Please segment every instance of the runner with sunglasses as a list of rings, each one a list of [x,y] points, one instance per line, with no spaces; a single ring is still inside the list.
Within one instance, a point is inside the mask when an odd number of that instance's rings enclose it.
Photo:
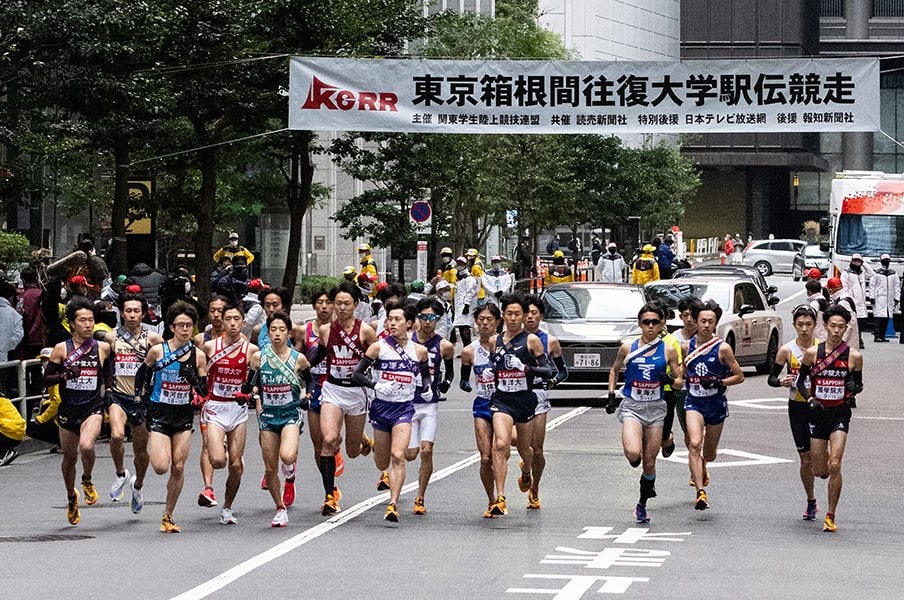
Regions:
[[[611,414],[618,407],[618,418],[622,425],[622,443],[625,456],[634,469],[642,464],[639,500],[635,507],[634,516],[637,523],[648,523],[650,519],[646,509],[647,500],[655,497],[656,459],[661,447],[663,435],[662,431],[667,412],[667,406],[664,397],[664,386],[668,385],[679,390],[683,384],[679,362],[679,353],[659,336],[665,322],[665,310],[658,304],[646,304],[638,311],[638,323],[642,333],[639,339],[621,345],[609,374],[607,412]],[[615,395],[615,388],[623,365],[625,370],[623,391],[624,399],[619,402]]]
[[[842,487],[841,467],[851,416],[851,408],[854,398],[863,388],[862,376],[863,358],[859,350],[850,347],[842,340],[852,315],[844,307],[837,305],[828,308],[822,315],[827,333],[827,340],[807,349],[802,360],[796,387],[804,399],[810,401],[809,426],[811,461],[814,476],[828,480],[828,509],[825,516],[823,532],[836,532],[835,514]]]
[[[715,301],[710,300],[692,308],[692,315],[697,325],[696,336],[682,345],[687,391],[685,402],[685,416],[688,436],[689,466],[696,493],[694,508],[699,511],[709,508],[707,493],[704,488],[709,485],[709,475],[706,469],[706,463],[716,460],[718,445],[725,420],[728,416],[728,404],[725,395],[726,387],[743,383],[744,376],[730,346],[714,334],[723,310]]]
[[[807,505],[802,517],[806,520],[815,520],[818,512],[817,502],[814,491],[814,477],[811,465],[809,423],[809,409],[806,398],[797,390],[797,382],[803,358],[806,350],[818,344],[820,340],[815,339],[813,334],[818,313],[810,306],[805,304],[794,308],[792,312],[793,325],[797,333],[797,337],[780,348],[776,356],[776,360],[772,367],[768,380],[769,386],[789,388],[788,414],[793,439],[800,458],[800,476],[807,498]],[[787,374],[781,378],[781,372],[787,365]]]
[[[473,389],[470,379],[473,370],[476,382],[477,392],[472,409],[476,442],[480,458],[479,474],[488,499],[488,506],[483,518],[493,518],[492,509],[496,499],[493,466],[493,416],[490,410],[490,400],[495,390],[495,379],[491,357],[494,347],[494,339],[501,316],[499,308],[494,304],[486,304],[474,310],[473,314],[478,335],[478,339],[462,349],[459,386],[462,391],[471,393]]]
[[[436,332],[436,327],[446,310],[436,297],[425,297],[417,302],[417,317],[420,327],[412,336],[413,341],[423,345],[426,349],[429,359],[431,383],[431,394],[421,394],[418,390],[414,397],[415,414],[412,420],[411,438],[405,457],[410,462],[420,456],[419,480],[418,493],[414,501],[413,514],[424,516],[427,512],[424,502],[427,487],[433,472],[433,450],[437,426],[439,396],[448,391],[454,375],[453,366],[454,346]]]

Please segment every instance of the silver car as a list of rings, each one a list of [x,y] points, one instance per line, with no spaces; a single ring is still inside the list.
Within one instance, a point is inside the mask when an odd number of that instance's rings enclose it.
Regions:
[[[790,239],[767,239],[752,242],[743,252],[742,264],[754,266],[766,277],[776,272],[791,273],[795,256],[807,245],[805,241]]]
[[[713,299],[724,311],[715,334],[731,346],[740,366],[755,366],[758,373],[767,374],[774,363],[783,335],[782,317],[768,305],[760,289],[753,283],[747,280],[713,279],[698,279],[688,278],[649,282],[645,287],[651,298],[663,300],[670,307],[675,307],[682,298],[692,295],[704,301]],[[677,319],[669,323],[670,329],[680,327],[681,323]]]
[[[580,379],[607,380],[609,372],[621,344],[625,339],[638,336],[640,332],[637,323],[638,312],[648,299],[642,287],[625,284],[585,282],[557,284],[547,287],[542,296],[545,307],[544,329],[559,340],[570,378]]]

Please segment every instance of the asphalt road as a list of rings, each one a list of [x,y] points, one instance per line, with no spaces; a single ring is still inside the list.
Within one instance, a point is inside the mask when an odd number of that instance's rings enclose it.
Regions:
[[[845,485],[837,515],[838,533],[822,533],[821,519],[826,501],[825,482],[817,481],[820,522],[801,521],[805,503],[782,395],[749,369],[745,383],[729,391],[731,406],[718,460],[711,465],[710,511],[694,512],[683,451],[658,463],[657,498],[648,503],[653,522],[642,528],[631,519],[639,475],[623,458],[618,421],[601,410],[577,406],[582,399],[601,396],[603,388],[570,386],[554,392],[556,402],[546,443],[547,469],[541,490],[542,510],[529,511],[510,471],[508,516],[484,520],[485,498],[478,477],[469,398],[456,389],[440,408],[440,428],[436,449],[436,479],[428,489],[426,517],[411,516],[412,491],[403,494],[401,523],[392,526],[381,519],[386,495],[375,490],[378,473],[369,457],[350,461],[338,482],[343,491],[342,512],[327,521],[319,515],[320,488],[306,431],[302,440],[298,494],[287,529],[270,529],[273,503],[258,485],[263,469],[255,434],[249,436],[244,484],[235,506],[238,526],[220,526],[217,512],[194,503],[202,483],[197,466],[200,436],[195,433],[183,495],[175,513],[182,535],[158,533],[166,479],[149,474],[143,514],[133,515],[125,504],[112,504],[105,496],[113,475],[107,444],[99,444],[94,480],[102,494],[98,505],[83,508],[79,527],[66,524],[58,455],[30,453],[0,471],[0,543],[4,598],[122,597],[151,598],[247,598],[252,596],[355,599],[402,598],[594,598],[599,593],[623,593],[625,597],[690,598],[899,598],[904,562],[899,548],[904,526],[894,516],[902,496],[897,456],[902,429],[896,380],[904,350],[898,343],[874,344],[866,342],[865,391],[854,414],[844,465]],[[786,315],[802,298],[801,285],[776,276],[783,302],[777,308]],[[225,472],[217,472],[217,494],[222,497]],[[409,481],[414,481],[416,465],[409,465]],[[786,322],[786,338],[794,333]]]

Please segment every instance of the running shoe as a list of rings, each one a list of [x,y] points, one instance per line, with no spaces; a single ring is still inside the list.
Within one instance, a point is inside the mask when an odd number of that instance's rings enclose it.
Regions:
[[[506,500],[505,496],[500,495],[497,498],[496,502],[491,505],[490,511],[493,516],[500,516],[508,514]]]
[[[400,515],[396,509],[396,505],[391,503],[387,505],[386,510],[384,514],[384,520],[391,522],[398,523]]]
[[[86,505],[92,505],[98,502],[98,495],[96,490],[91,480],[82,479],[82,486],[85,496],[85,501]]]
[[[285,527],[288,523],[288,514],[286,508],[279,508],[271,522],[271,527]]]
[[[837,527],[834,519],[834,515],[826,514],[824,521],[823,532],[837,532]]]
[[[646,511],[646,507],[641,503],[637,503],[634,512],[635,523],[642,524],[649,523],[650,519]]]
[[[221,512],[220,523],[226,525],[233,525],[238,523],[238,522],[230,508],[226,508],[224,507]]]
[[[79,495],[76,489],[74,497],[69,499],[67,503],[67,519],[70,525],[77,525],[80,521],[80,514],[78,502]]]
[[[378,482],[376,489],[379,491],[390,490],[390,478],[388,472],[383,471]]]
[[[329,516],[338,512],[341,510],[339,506],[338,501],[333,494],[327,494],[324,502],[322,506],[322,516]]]
[[[284,484],[283,497],[283,502],[286,507],[293,506],[296,495],[295,482],[296,481],[287,479]]]
[[[125,470],[123,477],[117,477],[111,486],[109,494],[111,501],[116,502],[124,498],[126,483],[130,481],[131,476],[129,471]]]
[[[266,479],[266,475],[265,473],[262,477],[260,484],[261,489],[265,491],[268,490],[268,487]]]
[[[538,494],[531,489],[528,493],[528,500],[527,509],[541,509],[541,503]]]
[[[335,460],[335,477],[341,476],[344,472],[344,459],[341,450],[336,452],[334,456]]]
[[[491,519],[495,517],[495,516],[492,511],[494,504],[493,502],[490,502],[486,510],[483,514],[483,518],[487,519]]]
[[[336,502],[338,503],[342,498],[342,494],[339,488],[335,486],[334,485],[333,492],[333,498],[334,496]]]
[[[424,499],[420,497],[416,497],[414,501],[413,514],[416,515],[426,515],[427,511],[424,504]]]
[[[524,465],[523,461],[519,461],[519,468],[521,472],[518,479],[518,484],[520,492],[528,492],[531,486],[532,482],[532,478],[530,470],[524,472]]]
[[[4,466],[8,465],[14,461],[19,455],[18,451],[13,448],[8,448],[7,450],[0,459],[0,466]]]
[[[702,489],[697,491],[696,499],[694,505],[695,510],[705,510],[709,508],[708,499],[705,490]]]
[[[816,520],[816,518],[818,511],[818,505],[816,500],[808,500],[806,508],[802,518],[805,520],[812,521]]]
[[[360,452],[361,456],[368,456],[373,449],[373,440],[365,434],[362,434],[361,448]]]
[[[198,501],[198,505],[200,506],[209,508],[218,506],[218,503],[215,497],[213,488],[205,488],[203,492],[199,494]]]
[[[133,513],[136,514],[140,513],[143,507],[143,494],[141,489],[134,486],[138,476],[132,475],[129,482],[131,490],[131,495],[130,506]]]
[[[160,531],[166,533],[181,533],[181,529],[173,520],[172,515],[168,513],[164,513],[161,522]]]

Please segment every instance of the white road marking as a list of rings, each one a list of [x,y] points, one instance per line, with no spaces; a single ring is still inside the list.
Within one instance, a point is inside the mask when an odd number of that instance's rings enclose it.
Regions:
[[[765,398],[738,400],[728,400],[729,405],[749,408],[753,408],[767,410],[785,410],[787,406],[788,398],[784,397],[785,398]]]
[[[269,549],[241,563],[208,581],[171,599],[173,600],[198,600],[206,597],[221,589],[245,575],[338,527],[388,499],[389,493],[382,493],[363,501],[320,524],[308,529]],[[430,480],[432,484],[480,461],[479,452],[474,454],[435,473]],[[548,422],[545,430],[550,431],[570,420],[588,411],[590,407],[585,406],[576,408]],[[418,483],[414,481],[404,486],[402,490],[403,494],[416,490]]]
[[[756,454],[738,450],[726,449],[719,448],[718,452],[720,459],[715,462],[706,463],[706,469],[720,467],[749,466],[788,463],[793,461],[786,459]],[[684,464],[687,464],[688,451],[676,451],[670,457],[663,460]],[[720,458],[728,455],[744,459],[745,460],[725,461]]]
[[[778,302],[778,305],[780,305],[790,301],[797,297],[805,294],[806,290],[804,289],[799,292],[792,295],[785,299]]]

